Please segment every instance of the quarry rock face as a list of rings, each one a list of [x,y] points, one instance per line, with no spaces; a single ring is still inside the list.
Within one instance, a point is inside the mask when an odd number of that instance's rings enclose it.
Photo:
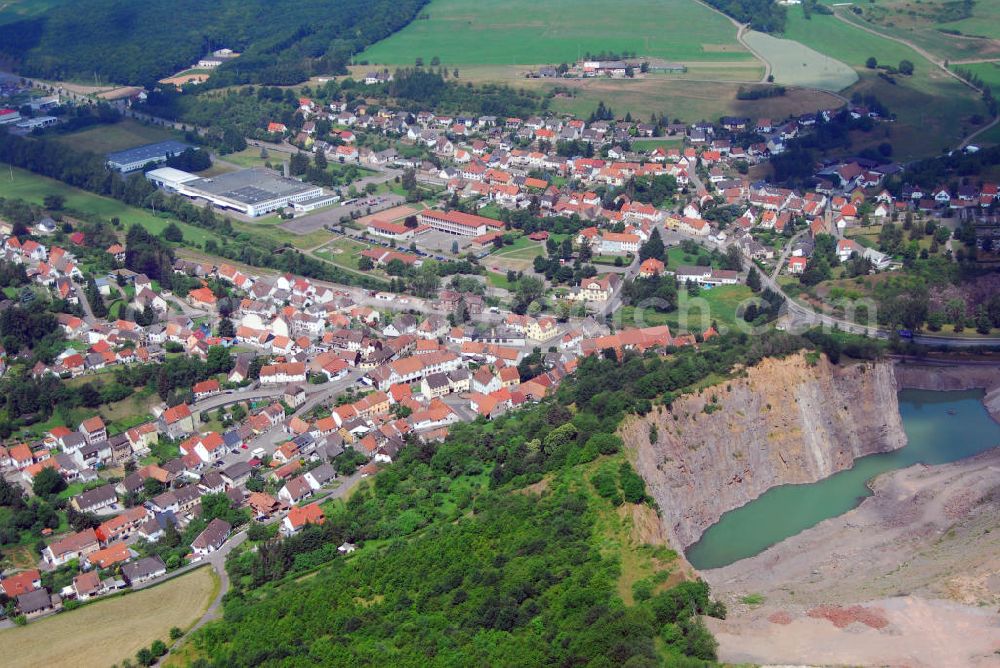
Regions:
[[[802,354],[782,359],[766,359],[743,376],[677,399],[669,409],[660,405],[646,416],[628,419],[621,428],[623,438],[635,456],[636,465],[658,505],[663,525],[675,547],[688,548],[724,513],[753,500],[772,487],[785,484],[810,483],[851,467],[856,458],[897,449],[906,444],[897,398],[897,383],[892,362],[883,361],[834,366],[823,357],[811,364]]]

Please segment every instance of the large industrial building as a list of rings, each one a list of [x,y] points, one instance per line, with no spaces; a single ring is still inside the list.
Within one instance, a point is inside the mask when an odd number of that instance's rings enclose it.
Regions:
[[[107,163],[110,168],[120,172],[125,173],[139,170],[152,163],[157,165],[165,163],[169,157],[180,154],[194,146],[179,141],[167,140],[107,154]]]
[[[325,193],[321,187],[284,177],[266,168],[256,168],[227,173],[207,178],[172,168],[160,168],[147,173],[147,179],[165,190],[207,201],[220,208],[233,210],[252,217],[260,216],[290,206],[297,211],[308,211],[332,204],[339,199],[334,195]]]

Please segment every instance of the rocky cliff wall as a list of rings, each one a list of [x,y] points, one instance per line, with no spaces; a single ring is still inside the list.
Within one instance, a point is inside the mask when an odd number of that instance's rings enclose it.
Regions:
[[[813,482],[850,467],[857,457],[901,448],[906,442],[897,402],[897,385],[891,361],[835,366],[822,359],[812,366],[800,355],[780,360],[766,360],[742,377],[676,400],[671,410],[662,407],[641,418],[630,418],[622,427],[622,436],[635,454],[636,465],[659,506],[663,524],[675,546],[686,548],[725,512],[747,503],[775,485]]]
[[[1000,364],[960,363],[947,364],[930,362],[906,362],[898,362],[895,367],[895,374],[899,388],[907,388],[942,391],[968,390],[981,388],[986,391],[982,402],[994,419],[1000,422]]]

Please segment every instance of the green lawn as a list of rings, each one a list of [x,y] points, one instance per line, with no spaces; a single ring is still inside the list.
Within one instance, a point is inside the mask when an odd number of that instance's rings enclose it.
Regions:
[[[261,148],[249,147],[242,151],[221,156],[222,160],[247,168],[260,167],[264,166],[266,162],[276,163],[280,163],[290,158],[290,153],[271,149],[267,149],[267,158],[261,158]]]
[[[170,139],[182,139],[182,135],[157,126],[145,125],[133,119],[125,119],[117,123],[94,126],[74,133],[56,136],[57,141],[80,150],[91,151],[101,155],[111,152],[118,151]]]
[[[675,332],[702,332],[714,321],[721,327],[732,328],[737,322],[736,310],[739,304],[753,295],[752,291],[744,285],[728,285],[700,291],[698,297],[690,298],[683,286],[678,289],[678,309],[668,313],[660,313],[646,308],[640,313],[633,307],[624,307],[616,317],[621,327],[667,325]]]
[[[544,248],[540,243],[531,242],[530,244],[519,247],[513,246],[505,246],[502,251],[494,253],[493,257],[515,260],[534,260],[535,257],[547,255]]]
[[[360,57],[373,63],[411,65],[421,56],[428,65],[435,56],[446,66],[485,64],[514,65],[572,62],[588,53],[633,51],[641,55],[671,60],[712,61],[752,60],[752,55],[737,43],[735,27],[726,18],[691,0],[620,0],[612,4],[598,0],[551,0],[541,3],[525,0],[511,0],[505,3],[482,3],[469,0],[434,0],[421,13],[419,18],[394,35],[370,47]]]
[[[201,245],[208,239],[212,238],[221,243],[220,237],[204,229],[190,225],[162,215],[155,216],[149,211],[132,207],[113,199],[93,194],[67,185],[61,182],[22,169],[14,168],[12,181],[9,177],[10,170],[2,170],[6,173],[0,179],[0,197],[9,198],[19,198],[41,206],[46,195],[55,194],[65,197],[65,207],[68,212],[78,212],[85,215],[94,215],[106,219],[117,217],[121,220],[124,228],[133,223],[140,224],[154,234],[159,234],[170,222],[174,222],[182,231],[185,241]]]
[[[510,282],[506,278],[506,274],[488,271],[486,273],[486,277],[490,285],[494,287],[503,289],[510,290],[512,286]]]
[[[358,242],[345,237],[339,237],[323,247],[322,250],[316,251],[316,255],[321,257],[334,264],[353,270],[358,270],[362,251],[369,249],[370,245]]]
[[[669,148],[680,148],[683,144],[683,138],[678,136],[673,137],[637,138],[632,140],[632,149],[638,151],[650,151],[660,147]]]
[[[255,236],[267,238],[279,244],[289,244],[301,249],[311,249],[320,246],[329,240],[333,235],[324,229],[320,229],[306,234],[299,234],[291,233],[279,226],[284,222],[276,215],[272,215],[262,218],[256,219],[251,223],[232,219],[232,227],[237,234],[242,233]]]
[[[976,63],[961,65],[955,65],[950,68],[954,71],[959,69],[971,72],[976,75],[987,85],[994,91],[1000,91],[1000,62],[989,62],[985,63]]]
[[[698,254],[688,254],[678,245],[667,250],[667,265],[671,270],[675,270],[678,266],[683,265],[693,266],[697,264],[697,260],[699,256],[711,257],[706,250]],[[712,264],[716,269],[721,266],[716,262]]]

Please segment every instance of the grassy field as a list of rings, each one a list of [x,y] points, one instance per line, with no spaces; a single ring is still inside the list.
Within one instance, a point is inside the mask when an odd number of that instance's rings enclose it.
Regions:
[[[858,80],[858,75],[851,67],[837,60],[816,51],[801,43],[792,40],[782,39],[760,32],[750,31],[745,37],[746,41],[772,65],[772,72],[776,83],[816,88],[836,92],[848,87]]]
[[[979,77],[987,85],[994,91],[1000,91],[1000,62],[988,62],[984,63],[974,63],[959,65],[952,65],[951,70],[959,69],[971,72]]]
[[[682,286],[678,290],[678,309],[668,313],[660,313],[650,309],[639,310],[633,307],[623,307],[616,316],[616,321],[619,327],[646,327],[666,324],[675,332],[684,332],[699,333],[708,328],[714,320],[721,328],[732,328],[737,322],[736,310],[739,304],[753,295],[752,291],[743,284],[716,287],[708,290],[702,289],[697,297],[690,297]]]
[[[263,218],[256,219],[252,222],[246,222],[236,219],[232,219],[232,227],[236,233],[245,233],[267,238],[279,244],[289,244],[300,249],[311,249],[320,246],[331,239],[333,235],[328,231],[321,229],[305,234],[295,234],[281,228],[280,224],[285,222],[275,215],[271,215]]]
[[[6,657],[3,663],[10,668],[45,666],[50,667],[106,666],[134,657],[137,651],[158,639],[169,644],[169,630],[173,627],[186,628],[199,619],[218,590],[218,580],[211,568],[202,568],[152,588],[87,605],[80,609],[37,621],[23,627],[0,631],[0,641]]]
[[[491,254],[490,258],[501,258],[509,260],[523,260],[532,261],[535,257],[547,255],[544,248],[540,243],[532,243],[520,247],[512,246],[506,247],[501,251]]]
[[[652,113],[662,114],[688,122],[703,120],[715,120],[724,115],[744,115],[752,117],[783,118],[841,105],[840,99],[828,92],[812,90],[789,90],[785,96],[751,101],[737,101],[736,95],[741,83],[701,82],[679,80],[667,81],[665,77],[651,77],[645,80],[623,81],[601,80],[566,82],[562,84],[572,92],[572,96],[560,95],[551,100],[551,109],[557,112],[586,117],[603,101],[612,108],[616,115],[623,116],[628,112],[645,119]]]
[[[947,20],[961,14],[953,11],[955,3],[947,0],[923,0],[915,4],[910,0],[881,0],[877,3],[864,5],[862,18],[872,27],[886,34],[905,39],[919,46],[941,59],[962,60],[1000,56],[1000,4],[995,0],[979,0],[971,5],[971,17],[958,20]],[[957,30],[961,35],[945,33]]]
[[[692,266],[697,264],[698,257],[702,255],[709,257],[708,251],[697,254],[687,254],[680,246],[675,246],[667,249],[667,266],[673,270],[682,265]],[[721,268],[719,263],[717,262],[713,263],[714,268]]]
[[[185,240],[202,245],[207,239],[212,238],[221,243],[221,239],[210,231],[181,222],[169,217],[154,216],[151,212],[129,206],[119,201],[90,193],[67,185],[61,182],[23,170],[16,168],[13,171],[13,180],[9,179],[10,171],[6,169],[0,181],[0,197],[11,198],[19,198],[42,206],[45,195],[56,194],[65,197],[65,207],[67,211],[99,216],[106,219],[118,216],[125,228],[132,223],[140,224],[154,234],[159,234],[170,222],[174,222],[182,231]]]
[[[221,159],[245,168],[262,167],[268,162],[274,164],[283,162],[290,158],[290,153],[267,149],[268,158],[260,158],[261,148],[249,147],[242,151],[225,155]]]
[[[795,9],[788,13],[785,37],[799,41],[828,56],[841,60],[856,69],[861,75],[860,81],[843,94],[850,96],[854,91],[874,95],[898,116],[898,122],[892,126],[890,138],[896,150],[895,159],[906,159],[938,153],[945,147],[952,147],[975,127],[968,121],[974,114],[985,114],[985,108],[973,91],[906,46],[864,31],[833,16],[815,15],[808,21]],[[897,85],[890,84],[865,67],[865,62],[871,55],[881,63],[895,65],[906,58],[915,64],[915,74],[910,77],[896,77]],[[884,141],[886,137],[878,137],[875,141]]]
[[[412,65],[418,56],[428,63],[436,56],[447,66],[482,64],[523,65],[568,62],[581,58],[587,53],[634,51],[642,56],[685,61],[751,60],[753,56],[736,41],[736,29],[726,18],[691,0],[620,0],[612,5],[599,0],[548,0],[544,3],[516,0],[498,4],[471,2],[467,0],[433,0],[418,18],[399,32],[367,49],[360,57],[373,63],[403,65]]]
[[[941,24],[944,28],[961,31],[964,35],[982,36],[994,39],[1000,39],[1000,4],[994,0],[980,0],[974,4],[972,17],[958,21]]]
[[[79,150],[91,151],[98,154],[104,154],[170,139],[182,139],[181,135],[160,127],[145,125],[133,119],[126,119],[117,123],[94,126],[74,133],[56,136],[56,140]]]
[[[339,237],[315,253],[317,255],[330,262],[339,266],[354,270],[358,270],[358,264],[361,257],[361,252],[369,248],[369,245],[360,243],[344,237]]]

